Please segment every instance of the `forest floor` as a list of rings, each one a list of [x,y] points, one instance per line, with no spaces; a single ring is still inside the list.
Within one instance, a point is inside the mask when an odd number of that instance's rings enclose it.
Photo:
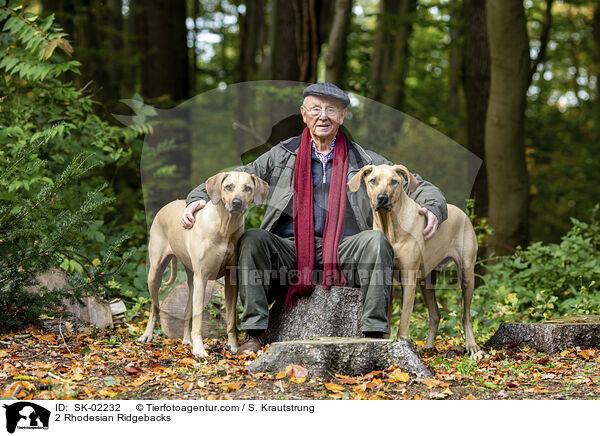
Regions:
[[[395,366],[358,377],[333,373],[329,379],[313,378],[301,365],[292,365],[278,374],[249,374],[245,365],[256,356],[240,357],[228,353],[224,341],[206,339],[205,343],[209,356],[204,360],[195,359],[188,348],[179,340],[159,338],[149,345],[135,342],[145,324],[145,319],[108,330],[85,328],[77,332],[66,322],[57,334],[31,327],[20,331],[0,334],[0,398],[29,400],[56,399],[204,399],[278,400],[313,399],[410,399],[414,400],[447,399],[600,399],[600,351],[596,349],[570,349],[554,354],[545,354],[529,349],[487,350],[474,359],[460,353],[449,339],[436,342],[436,351],[425,353],[417,346],[423,360],[435,377],[431,379],[416,382]]]

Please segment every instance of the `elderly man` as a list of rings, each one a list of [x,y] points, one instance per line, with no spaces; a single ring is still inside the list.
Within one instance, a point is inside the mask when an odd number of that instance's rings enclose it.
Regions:
[[[393,249],[383,233],[372,229],[372,213],[364,186],[355,194],[346,189],[347,181],[365,165],[391,164],[385,158],[350,141],[339,128],[343,123],[349,101],[348,95],[332,83],[319,83],[308,86],[303,92],[304,101],[300,109],[306,127],[301,135],[282,142],[247,165],[236,169],[254,174],[271,184],[261,229],[250,229],[240,238],[238,256],[238,283],[243,309],[241,328],[248,331],[237,353],[255,352],[265,345],[265,331],[268,325],[268,305],[276,299],[285,298],[286,307],[293,308],[299,297],[310,294],[317,282],[328,288],[332,285],[359,284],[364,300],[361,328],[366,337],[381,338],[388,330],[387,308],[389,304],[393,263]],[[439,189],[415,175],[420,183],[415,192],[409,194],[422,208],[420,212],[428,218],[424,233],[426,239],[432,236],[441,222],[448,217],[445,198]],[[209,199],[203,183],[187,196],[187,207],[181,219],[183,227],[192,227],[194,220],[193,213],[204,206]]]

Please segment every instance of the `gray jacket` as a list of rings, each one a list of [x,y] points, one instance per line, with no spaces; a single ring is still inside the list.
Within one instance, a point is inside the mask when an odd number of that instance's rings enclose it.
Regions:
[[[293,176],[295,166],[297,151],[300,145],[300,136],[296,136],[278,144],[249,164],[236,168],[235,171],[241,171],[256,175],[267,182],[270,186],[261,227],[270,231],[284,211],[292,216],[292,208]],[[413,193],[408,192],[408,184],[404,182],[404,188],[408,195],[420,205],[430,210],[437,218],[440,224],[447,218],[447,204],[443,193],[436,187],[415,174],[419,185]],[[366,150],[356,143],[348,140],[348,167],[347,182],[364,166],[368,165],[393,164],[375,152]],[[347,196],[361,231],[372,229],[373,220],[372,213],[364,182],[358,191],[353,193],[347,188]],[[187,204],[202,199],[208,202],[209,198],[204,183],[190,192],[186,200]]]

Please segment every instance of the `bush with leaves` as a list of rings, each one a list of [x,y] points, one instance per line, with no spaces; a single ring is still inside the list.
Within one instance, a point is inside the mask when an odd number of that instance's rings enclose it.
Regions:
[[[33,284],[35,275],[53,265],[60,265],[70,273],[74,286],[65,294],[77,296],[84,290],[105,292],[111,263],[121,264],[125,259],[116,252],[124,238],[106,230],[103,218],[110,210],[111,196],[104,178],[98,169],[108,164],[122,165],[130,158],[138,133],[131,129],[110,126],[93,113],[91,96],[60,80],[60,75],[66,71],[78,73],[79,62],[69,59],[72,49],[64,35],[53,23],[53,15],[42,19],[24,10],[17,2],[0,0],[0,49],[3,55],[0,64],[0,309],[1,324],[7,325],[34,319],[47,307],[56,307],[63,295],[46,292],[43,299],[28,293],[24,287]]]
[[[600,242],[600,205],[596,205],[591,212],[589,222],[584,222],[571,218],[572,227],[559,243],[546,244],[537,242],[524,249],[520,248],[514,255],[501,259],[488,267],[488,273],[483,278],[484,284],[476,289],[473,306],[477,312],[475,318],[491,327],[495,328],[502,322],[515,321],[534,322],[566,315],[581,315],[600,314],[600,254],[598,250]]]

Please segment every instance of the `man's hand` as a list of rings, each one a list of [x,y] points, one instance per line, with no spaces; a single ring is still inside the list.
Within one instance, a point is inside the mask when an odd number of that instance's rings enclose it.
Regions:
[[[422,215],[425,215],[426,219],[426,226],[424,230],[424,239],[426,240],[431,238],[435,233],[439,225],[437,217],[430,211],[426,207],[421,207],[418,212]]]
[[[195,222],[195,218],[193,215],[195,211],[203,208],[206,204],[206,200],[198,200],[189,204],[185,209],[180,221],[181,225],[185,228],[191,228]]]

